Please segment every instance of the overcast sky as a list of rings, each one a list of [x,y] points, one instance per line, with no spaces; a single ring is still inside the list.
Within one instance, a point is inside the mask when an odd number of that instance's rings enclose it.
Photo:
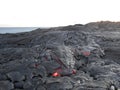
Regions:
[[[120,19],[120,0],[0,0],[0,26],[10,26],[14,27],[21,26],[25,26],[30,27],[28,26],[41,27],[50,27],[63,26],[75,24],[83,24],[91,22],[102,21],[100,20],[105,21],[107,20],[112,21],[119,21]]]

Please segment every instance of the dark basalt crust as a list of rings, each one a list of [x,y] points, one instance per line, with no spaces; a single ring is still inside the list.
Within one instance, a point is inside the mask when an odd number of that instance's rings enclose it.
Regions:
[[[120,28],[120,22],[111,22],[107,21],[105,22],[99,22],[91,23],[84,25],[79,24],[63,27],[58,27],[46,29],[41,29],[39,28],[33,31],[29,32],[20,33],[12,34],[0,34],[0,90],[119,90],[120,84]]]

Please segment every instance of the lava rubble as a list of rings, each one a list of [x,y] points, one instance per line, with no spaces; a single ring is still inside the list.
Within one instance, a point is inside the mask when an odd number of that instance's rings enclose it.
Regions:
[[[0,34],[0,90],[120,90],[120,61],[119,63],[120,55],[120,22],[97,22],[95,23],[91,23],[84,25],[79,24],[71,26],[42,29],[39,28],[33,31],[29,32],[10,34],[8,33],[4,34]]]

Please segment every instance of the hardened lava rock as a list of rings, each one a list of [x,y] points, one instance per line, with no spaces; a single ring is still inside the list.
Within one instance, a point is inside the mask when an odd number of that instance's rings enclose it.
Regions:
[[[89,23],[85,25],[78,24],[76,25],[72,25],[64,27],[59,27],[43,29],[39,28],[33,31],[13,34],[0,34],[0,90],[119,90],[120,86],[120,61],[119,63],[120,55],[120,23],[114,22],[110,22],[106,21],[108,22],[103,22]]]

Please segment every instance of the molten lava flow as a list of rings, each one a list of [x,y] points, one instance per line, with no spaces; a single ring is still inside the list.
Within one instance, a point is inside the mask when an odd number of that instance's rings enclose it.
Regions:
[[[52,74],[53,77],[57,77],[61,75],[57,72],[56,72]]]

